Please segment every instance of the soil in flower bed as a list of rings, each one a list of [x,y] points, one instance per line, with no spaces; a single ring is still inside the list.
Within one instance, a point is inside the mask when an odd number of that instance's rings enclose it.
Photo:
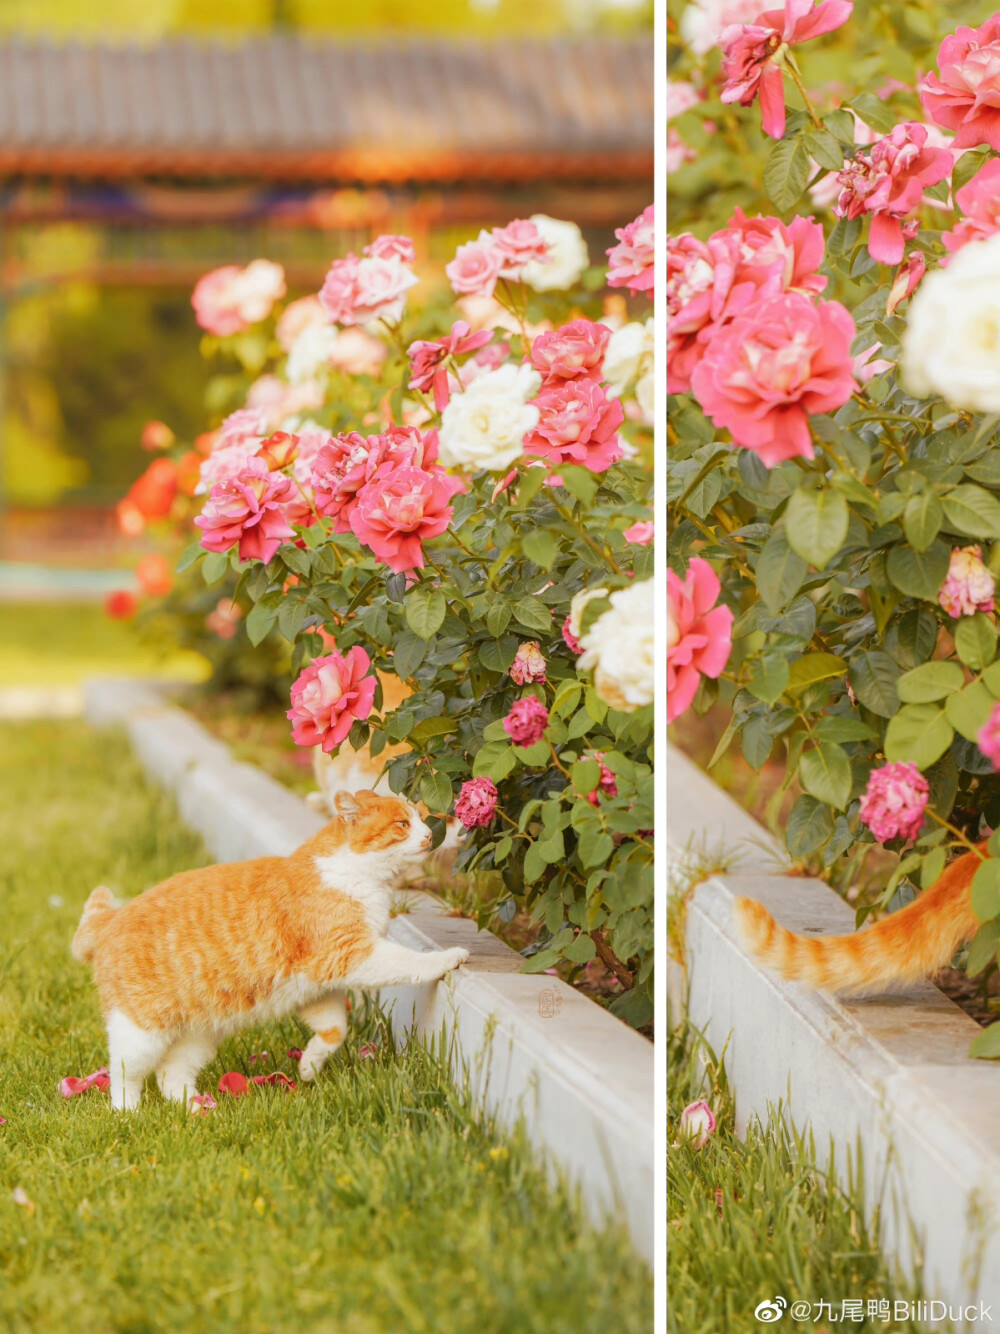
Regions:
[[[206,853],[163,793],[148,785],[123,740],[60,721],[0,725],[0,881],[5,926],[0,941],[0,1118],[0,1328],[7,1334],[122,1334],[126,1331],[327,1334],[333,1330],[455,1334],[470,1330],[570,1334],[592,1329],[638,1334],[652,1328],[652,1276],[618,1229],[594,1230],[573,1194],[549,1178],[522,1134],[502,1135],[451,1081],[443,1053],[412,1042],[397,1052],[374,1006],[350,1027],[347,1043],[315,1082],[295,1088],[253,1086],[237,1097],[218,1088],[225,1073],[298,1075],[286,1051],[305,1042],[294,1018],[246,1031],[224,1044],[200,1082],[219,1104],[199,1117],[163,1100],[151,1081],[138,1112],[115,1115],[99,1086],[66,1100],[58,1088],[63,1077],[88,1075],[106,1061],[105,1036],[88,971],[69,958],[69,943],[84,900],[95,884],[106,883],[125,898],[179,870],[207,863]]]

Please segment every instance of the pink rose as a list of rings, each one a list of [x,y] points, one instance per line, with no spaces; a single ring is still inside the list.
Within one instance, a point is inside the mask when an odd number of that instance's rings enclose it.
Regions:
[[[324,399],[322,388],[315,380],[305,380],[291,385],[276,375],[266,374],[254,381],[247,394],[247,410],[255,411],[265,418],[268,430],[277,426],[287,418],[322,406]]]
[[[362,488],[401,465],[411,465],[419,468],[430,467],[437,459],[437,431],[423,435],[414,427],[394,426],[381,435],[364,437],[356,432],[329,438],[315,456],[309,481],[318,511],[325,516],[335,518],[335,532],[351,532],[351,514]]]
[[[386,259],[370,256],[360,259],[351,253],[333,262],[319,294],[319,299],[330,321],[349,327],[380,318],[391,323],[400,320],[404,309],[407,291],[419,281],[396,254]]]
[[[926,260],[922,251],[912,251],[905,265],[901,265],[891,287],[886,307],[886,315],[892,315],[900,304],[911,296],[926,272]]]
[[[777,218],[761,216],[748,218],[738,206],[725,230],[738,236],[741,256],[733,280],[735,286],[748,282],[760,293],[778,293],[788,290],[800,291],[807,294],[820,294],[826,289],[828,279],[818,272],[824,260],[825,245],[823,227],[811,217],[797,217],[787,225]]]
[[[729,607],[717,604],[721,589],[713,567],[704,559],[696,557],[691,560],[683,582],[672,569],[667,572],[667,721],[672,722],[689,708],[703,675],[715,680],[725,668],[732,647],[731,632],[734,615]]]
[[[232,639],[237,633],[239,622],[242,618],[242,610],[236,602],[228,598],[222,598],[208,615],[205,621],[206,628],[223,640]]]
[[[628,543],[645,546],[652,542],[654,535],[654,523],[650,521],[638,521],[623,531],[623,535]]]
[[[846,23],[853,10],[853,0],[823,0],[814,7],[813,0],[786,0],[785,8],[763,12],[750,24],[729,26],[720,35],[719,42],[723,51],[723,74],[726,81],[720,95],[723,103],[749,106],[760,94],[762,125],[765,133],[776,139],[783,138],[785,127],[785,104],[782,68],[786,48],[831,32]]]
[[[983,239],[996,233],[1000,228],[1000,159],[990,159],[969,181],[956,192],[955,199],[964,216],[954,229],[943,233],[942,240],[948,252],[955,252],[971,241]]]
[[[573,632],[572,627],[572,614],[566,616],[561,629],[562,638],[571,652],[577,655],[582,655],[583,651],[578,638]]]
[[[493,337],[492,330],[483,330],[472,334],[468,321],[460,320],[454,323],[449,335],[436,341],[416,340],[408,347],[407,354],[411,362],[412,375],[407,387],[426,393],[432,390],[436,409],[441,412],[450,400],[449,374],[445,363],[447,359],[482,349]]]
[[[991,762],[995,770],[1000,770],[1000,703],[996,703],[993,707],[987,721],[978,733],[977,742],[980,750]]]
[[[544,682],[546,678],[546,660],[540,649],[539,641],[521,642],[509,671],[510,678],[518,685]]]
[[[295,538],[295,531],[288,525],[283,506],[294,498],[294,484],[281,473],[270,473],[262,460],[252,458],[234,478],[214,484],[202,513],[193,522],[203,530],[201,545],[211,552],[224,553],[238,544],[240,561],[259,559],[265,564],[272,558],[285,538]]]
[[[693,83],[687,81],[666,79],[666,117],[668,121],[675,117],[683,114],[699,105],[703,96]]]
[[[925,76],[918,86],[921,101],[928,115],[940,126],[957,132],[954,144],[955,149],[971,148],[985,143],[995,151],[1000,151],[1000,14],[994,14],[978,29],[962,26],[943,40],[938,55],[940,77],[932,73]]]
[[[881,139],[869,150],[861,150],[847,162],[838,177],[841,191],[833,211],[837,217],[854,219],[866,213],[872,215],[868,246],[870,254],[880,262],[893,265],[901,263],[904,253],[902,218],[920,206],[924,190],[950,176],[954,157],[949,150],[927,147],[928,129],[916,121],[896,125],[889,135]]]
[[[328,320],[317,295],[311,295],[293,301],[286,306],[279,317],[276,326],[276,336],[284,352],[290,352],[299,335],[314,324],[327,325]]]
[[[398,259],[405,264],[413,263],[416,257],[415,247],[412,239],[406,236],[393,234],[385,234],[378,237],[368,246],[364,250],[364,255],[379,259]]]
[[[675,127],[669,126],[667,130],[667,139],[664,158],[667,176],[674,174],[684,165],[696,160],[698,156],[697,151],[686,143]]]
[[[455,804],[455,814],[460,823],[467,829],[488,825],[493,821],[499,793],[490,778],[478,777],[464,782]]]
[[[604,355],[612,333],[609,327],[586,319],[580,319],[571,322],[554,331],[543,333],[536,338],[531,346],[529,359],[532,366],[541,373],[545,385],[556,382],[583,378],[600,381]]]
[[[618,794],[616,778],[614,773],[603,761],[605,752],[595,751],[585,753],[584,758],[596,760],[600,769],[600,775],[597,787],[588,794],[586,800],[595,807],[599,805],[599,798],[601,794],[612,797]]]
[[[995,577],[981,559],[981,548],[978,544],[963,548],[954,549],[951,554],[948,572],[939,593],[939,604],[949,616],[956,618],[974,615],[977,611],[990,612],[994,610]]]
[[[647,293],[652,299],[654,283],[655,236],[654,227],[654,205],[650,204],[628,225],[615,231],[619,244],[609,249],[607,255],[609,263],[606,281],[609,287],[627,287],[632,294]]]
[[[493,244],[504,260],[500,276],[512,280],[519,280],[524,265],[533,261],[545,261],[551,248],[544,239],[535,222],[527,219],[515,219],[502,228],[494,228],[491,235]]]
[[[492,297],[497,281],[505,264],[505,257],[487,233],[481,232],[479,239],[459,246],[454,259],[446,266],[445,272],[456,294],[486,297]]]
[[[436,467],[430,469],[405,465],[392,468],[385,476],[378,476],[361,490],[350,513],[351,529],[361,542],[396,573],[422,568],[424,564],[422,543],[443,533],[452,519],[453,511],[449,501],[465,488],[461,480]]]
[[[203,329],[217,336],[226,336],[243,331],[268,316],[275,302],[283,296],[286,290],[283,268],[263,259],[254,261],[244,269],[234,266],[225,266],[205,274],[196,284],[191,298],[197,322]]]
[[[340,331],[328,355],[328,365],[348,375],[366,375],[375,379],[380,375],[388,354],[386,345],[360,327],[350,327]]]
[[[881,844],[896,838],[912,839],[917,837],[923,824],[925,808],[929,797],[929,784],[916,765],[910,762],[893,762],[871,772],[859,809],[859,817],[870,829]]]
[[[810,414],[832,411],[847,402],[855,388],[850,349],[856,330],[852,317],[841,304],[831,301],[814,302],[796,292],[764,300],[717,331],[692,374],[692,389],[713,424],[730,429],[736,446],[753,449],[768,467],[792,457],[814,457],[808,422]]]
[[[546,459],[553,468],[565,463],[581,465],[594,472],[603,472],[622,458],[621,442],[617,432],[625,416],[620,400],[607,398],[604,387],[584,378],[570,381],[555,380],[532,401],[539,411],[539,423],[525,439],[524,452]]]
[[[516,745],[528,747],[541,740],[549,721],[548,708],[533,696],[529,696],[515,702],[503,720],[504,729]]]
[[[291,687],[291,707],[286,716],[292,723],[292,737],[296,744],[302,746],[320,746],[328,754],[345,740],[355,720],[363,721],[371,713],[377,681],[375,674],[368,674],[372,662],[363,648],[354,646],[344,656],[337,650],[326,656],[315,659],[305,668]]]
[[[875,356],[881,348],[880,342],[876,344],[852,358],[852,370],[855,377],[861,384],[867,384],[876,376],[894,368],[894,364],[882,358]]]

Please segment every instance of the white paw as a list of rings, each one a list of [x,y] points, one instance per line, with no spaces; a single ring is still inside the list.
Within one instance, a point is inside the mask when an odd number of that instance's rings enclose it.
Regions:
[[[300,1078],[305,1082],[311,1082],[324,1066],[329,1052],[325,1047],[313,1047],[314,1040],[311,1040],[299,1060],[298,1067]]]
[[[469,951],[462,948],[454,948],[445,952],[445,972],[449,972],[466,962],[469,958]]]

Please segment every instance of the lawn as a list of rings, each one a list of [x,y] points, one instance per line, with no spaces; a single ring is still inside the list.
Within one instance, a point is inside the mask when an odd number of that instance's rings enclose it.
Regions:
[[[107,1060],[99,1014],[86,969],[71,959],[67,946],[88,890],[101,881],[128,895],[207,856],[163,794],[147,786],[136,762],[111,738],[62,722],[0,726],[0,881],[4,918],[0,958],[0,1185],[0,1328],[13,1334],[126,1334],[212,1329],[213,1334],[303,1331],[307,1334],[459,1334],[544,1334],[648,1331],[652,1324],[651,1277],[619,1231],[589,1228],[570,1192],[550,1185],[526,1142],[498,1134],[453,1087],[437,1058],[416,1043],[396,1055],[375,1014],[356,1029],[315,1085],[291,1093],[266,1087],[196,1118],[149,1089],[138,1113],[116,1116],[100,1091],[64,1101],[56,1089],[63,1075],[88,1073]],[[247,1033],[224,1046],[202,1085],[214,1090],[224,1070],[293,1069],[284,1052],[303,1037],[294,1020]],[[277,1061],[250,1065],[249,1055],[267,1049]],[[360,1058],[363,1042],[376,1045],[374,1057]]]
[[[182,681],[203,681],[209,666],[195,653],[177,651],[165,656],[142,645],[132,625],[109,619],[100,603],[77,602],[55,603],[25,603],[2,601],[0,605],[0,686],[56,686],[79,685],[89,675],[150,675]]]
[[[914,1322],[866,1316],[868,1301],[916,1301],[918,1297],[935,1296],[893,1277],[879,1250],[877,1218],[870,1227],[864,1222],[863,1163],[846,1191],[824,1172],[830,1150],[795,1132],[776,1108],[765,1126],[752,1122],[744,1139],[735,1132],[733,1100],[721,1065],[698,1034],[681,1025],[668,1044],[668,1328],[671,1334],[747,1334],[765,1327],[752,1317],[757,1303],[775,1298],[812,1303],[812,1313],[790,1326],[830,1334],[844,1325],[842,1300],[863,1301],[865,1315],[859,1322],[849,1315],[845,1325],[852,1330],[900,1334],[923,1328]],[[717,1118],[718,1130],[701,1149],[679,1132],[682,1108],[700,1098],[708,1101]],[[827,1301],[838,1317],[833,1323],[817,1304]]]

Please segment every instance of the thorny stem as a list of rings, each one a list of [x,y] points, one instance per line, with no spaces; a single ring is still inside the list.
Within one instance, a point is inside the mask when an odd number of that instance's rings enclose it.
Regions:
[[[797,88],[803,100],[806,109],[812,121],[815,128],[819,130],[823,129],[823,125],[814,108],[807,93],[795,60],[790,51],[785,51],[784,64]]]
[[[950,832],[958,841],[982,860],[987,860],[987,856],[952,823],[929,808],[925,812],[935,821]]]

